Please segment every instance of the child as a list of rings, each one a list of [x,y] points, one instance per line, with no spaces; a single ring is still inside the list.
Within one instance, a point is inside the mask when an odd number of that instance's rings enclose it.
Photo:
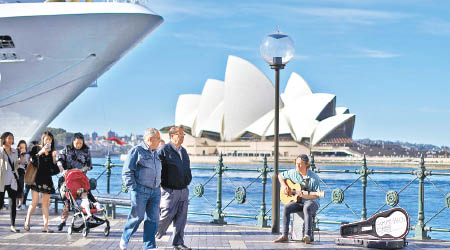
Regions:
[[[87,218],[90,218],[92,215],[90,210],[93,208],[97,209],[97,211],[102,211],[103,209],[101,205],[97,202],[93,203],[89,201],[88,194],[88,192],[83,188],[81,188],[77,190],[77,203],[79,207],[83,209],[84,208],[86,215],[87,213]]]

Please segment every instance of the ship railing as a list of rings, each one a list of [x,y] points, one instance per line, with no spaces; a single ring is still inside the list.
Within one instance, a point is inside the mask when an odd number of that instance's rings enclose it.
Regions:
[[[146,0],[104,0],[105,2],[116,3],[132,3],[142,5],[147,5],[148,3],[148,1]]]
[[[43,2],[100,2],[119,3],[130,3],[142,5],[145,5],[149,2],[146,0],[46,0]],[[20,1],[23,2],[27,2],[26,0],[24,1]],[[0,3],[2,3],[2,0],[0,0]]]
[[[337,169],[320,168],[315,165],[314,156],[311,154],[311,168],[319,177],[322,189],[327,193],[315,217],[316,224],[330,224],[339,225],[351,222],[340,220],[328,220],[343,217],[335,214],[337,210],[344,210],[353,216],[355,220],[364,220],[370,217],[368,213],[368,199],[371,199],[371,215],[390,207],[403,207],[411,216],[411,229],[414,234],[414,238],[419,240],[430,239],[426,232],[450,232],[450,228],[444,228],[432,226],[432,222],[446,211],[450,210],[450,181],[440,186],[434,182],[431,176],[450,176],[450,172],[444,171],[431,171],[426,169],[423,155],[417,168],[413,170],[394,171],[373,169],[368,168],[365,154],[361,161],[362,166],[358,169],[345,169],[341,167]],[[271,198],[267,191],[267,185],[271,178],[272,168],[268,166],[266,156],[263,160],[262,166],[254,168],[244,168],[228,167],[224,165],[222,156],[220,154],[217,165],[210,167],[191,167],[194,179],[190,186],[191,193],[190,200],[199,199],[198,203],[190,202],[190,209],[189,214],[197,216],[206,216],[212,218],[211,223],[222,224],[227,224],[226,218],[242,218],[256,221],[256,225],[260,227],[267,227],[272,218],[268,214],[271,210],[265,208],[271,201],[266,202],[266,198]],[[112,163],[109,154],[105,164],[93,164],[105,168],[98,178],[103,174],[107,174],[106,190],[109,195],[111,191],[111,168],[123,165]],[[402,176],[411,176],[403,186],[393,189],[394,185],[380,181],[387,175]],[[341,177],[350,176],[349,184],[340,182],[332,183],[328,180],[330,174]],[[442,199],[438,200],[425,199],[425,187],[428,193],[432,191],[438,192]],[[351,203],[345,199],[351,196],[358,197],[359,204]],[[408,198],[417,197],[417,203],[403,200],[403,196]],[[129,191],[123,186],[117,195]],[[379,203],[379,207],[372,208],[374,203]],[[407,194],[406,190],[409,190],[411,194]],[[254,193],[250,198],[249,193]],[[428,205],[425,210],[426,201]],[[352,179],[352,175],[357,177]]]

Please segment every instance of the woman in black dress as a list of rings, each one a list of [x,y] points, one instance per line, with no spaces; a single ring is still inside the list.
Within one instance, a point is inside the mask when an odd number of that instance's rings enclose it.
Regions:
[[[26,231],[30,231],[30,224],[31,216],[35,209],[39,201],[39,193],[42,193],[42,210],[44,223],[43,232],[52,233],[53,231],[48,228],[49,209],[50,199],[50,194],[56,193],[51,176],[60,172],[56,164],[56,154],[53,135],[49,132],[43,132],[41,139],[41,144],[33,147],[30,153],[31,163],[38,168],[34,184],[31,185],[32,195],[32,202],[28,210],[24,228]]]

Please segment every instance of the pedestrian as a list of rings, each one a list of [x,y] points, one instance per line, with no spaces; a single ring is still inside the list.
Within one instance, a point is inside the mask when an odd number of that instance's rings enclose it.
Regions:
[[[53,231],[49,229],[48,225],[50,198],[50,194],[54,194],[55,190],[52,179],[52,176],[60,172],[56,164],[56,157],[57,153],[55,149],[54,137],[51,132],[44,132],[41,137],[40,145],[34,146],[30,152],[31,162],[37,169],[35,180],[35,183],[31,185],[32,195],[32,202],[28,210],[24,226],[25,231],[30,231],[30,225],[31,217],[39,201],[39,194],[42,194],[42,210],[44,226],[42,232],[53,233]]]
[[[290,220],[290,214],[297,212],[304,212],[304,236],[302,241],[309,245],[312,238],[313,222],[312,216],[316,213],[319,207],[319,195],[302,194],[302,192],[298,192],[297,196],[301,197],[301,202],[291,202],[284,207],[283,212],[283,220],[282,235],[274,241],[275,243],[286,242],[288,241],[288,237]],[[292,191],[285,180],[290,179],[294,184],[299,183],[304,186],[308,191],[315,192],[320,191],[320,180],[316,173],[309,169],[310,165],[308,156],[304,154],[300,154],[295,160],[296,168],[278,174],[278,178],[281,184],[281,190],[287,195],[292,195]]]
[[[158,227],[159,217],[159,211],[161,195],[160,187],[161,179],[161,162],[158,156],[157,150],[160,140],[160,134],[158,130],[154,128],[150,128],[145,130],[143,142],[131,149],[128,153],[122,171],[122,178],[125,185],[130,191],[131,209],[121,237],[120,244],[120,249],[126,249],[129,241],[131,237],[138,228],[141,222],[144,220],[143,245],[143,249],[156,249],[155,233]]]
[[[28,195],[30,190],[31,190],[31,185],[25,184],[23,199],[23,206],[24,210],[28,210],[26,209],[27,199]],[[26,164],[27,167],[30,160],[31,159],[29,153],[34,146],[39,145],[39,141],[34,141],[36,140],[32,141],[30,146],[27,150],[27,155],[28,160]]]
[[[58,182],[58,188],[61,194],[65,193],[63,190],[61,193],[61,188],[65,181],[64,177],[66,172],[71,169],[79,169],[85,173],[92,169],[92,162],[89,147],[85,144],[84,137],[81,133],[75,133],[72,138],[72,142],[59,152],[57,156],[57,165],[60,171],[63,175]],[[66,224],[66,221],[69,215],[70,201],[64,196],[62,196],[64,201],[64,207],[61,214],[60,223],[58,226],[58,231],[61,231]],[[96,200],[89,190],[88,195],[89,199],[95,202]]]
[[[24,200],[28,199],[26,198],[24,192],[24,178],[27,165],[29,161],[29,155],[27,151],[27,145],[25,141],[24,140],[20,140],[17,146],[17,151],[19,155],[18,162],[19,166],[18,171],[19,176],[19,180],[17,192],[17,209],[21,210],[25,210],[26,206]],[[28,196],[29,186],[28,188],[26,192]]]
[[[169,130],[170,142],[162,146],[158,151],[162,163],[161,186],[160,220],[158,229],[157,238],[161,238],[166,232],[170,224],[173,222],[174,230],[172,245],[175,250],[191,250],[184,243],[184,232],[187,219],[188,203],[189,193],[188,186],[192,180],[192,176],[190,166],[190,160],[186,150],[182,145],[184,138],[184,130],[180,127],[174,126]]]
[[[10,230],[12,232],[19,232],[21,231],[15,228],[16,210],[16,198],[18,186],[19,179],[17,170],[18,168],[18,160],[17,151],[12,146],[14,143],[14,135],[10,132],[6,132],[1,135],[0,139],[2,144],[0,148],[0,205],[3,205],[5,192],[8,192],[10,211],[10,223],[11,221]]]

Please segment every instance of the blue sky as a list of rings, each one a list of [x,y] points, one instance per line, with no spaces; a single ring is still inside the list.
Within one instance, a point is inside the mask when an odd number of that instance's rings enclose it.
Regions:
[[[141,133],[147,127],[159,128],[173,124],[177,99],[180,94],[192,93],[200,94],[204,84],[208,78],[223,80],[228,55],[234,55],[248,60],[273,80],[275,75],[259,54],[259,47],[264,36],[275,31],[277,26],[294,40],[297,54],[281,73],[281,92],[291,72],[297,72],[308,82],[314,92],[331,93],[337,95],[337,106],[347,106],[356,117],[353,139],[367,138],[444,145],[450,145],[450,135],[448,128],[450,120],[450,105],[448,98],[450,91],[450,28],[449,1],[340,0],[278,1],[249,0],[245,1],[153,0],[148,4],[152,10],[164,17],[165,22],[144,41],[98,79],[99,88],[88,88],[49,125],[73,131],[90,132],[94,130],[102,134],[110,128],[120,134]]]

